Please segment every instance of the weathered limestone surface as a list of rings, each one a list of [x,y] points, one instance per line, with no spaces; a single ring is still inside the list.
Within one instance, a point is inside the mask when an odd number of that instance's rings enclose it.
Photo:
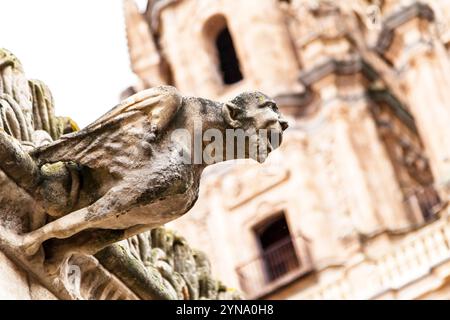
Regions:
[[[270,98],[260,92],[246,92],[225,104],[199,98],[182,96],[174,87],[162,86],[146,90],[129,97],[91,125],[79,131],[70,118],[55,117],[51,92],[42,82],[35,80],[27,81],[19,61],[3,48],[0,52],[0,198],[0,249],[5,255],[5,271],[1,289],[11,298],[111,299],[209,299],[240,298],[240,293],[231,290],[211,277],[211,266],[203,253],[191,249],[182,237],[158,227],[186,213],[197,200],[200,175],[207,166],[231,158],[251,158],[263,163],[268,153],[279,146],[266,133],[271,133],[280,141],[287,124]],[[227,150],[228,145],[224,142],[223,157],[214,157],[215,161],[197,160],[198,154],[190,151],[196,145],[198,137],[213,128],[225,138],[227,130],[240,129],[250,136],[251,143]],[[184,137],[172,138],[180,129],[184,130]],[[15,291],[7,293],[8,286],[13,286]],[[202,124],[200,131],[195,131],[198,123]],[[262,137],[259,133],[261,129],[267,130]],[[202,156],[204,147],[201,139],[200,146]],[[129,242],[113,243],[130,238]],[[151,233],[141,233],[153,229]]]
[[[31,298],[30,293],[30,288],[28,282],[28,277],[26,273],[16,265],[6,256],[2,253],[0,253],[0,300],[27,300]]]

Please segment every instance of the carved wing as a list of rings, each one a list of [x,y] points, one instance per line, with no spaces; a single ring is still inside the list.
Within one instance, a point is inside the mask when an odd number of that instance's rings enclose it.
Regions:
[[[74,161],[79,164],[86,165],[91,167],[108,166],[120,155],[125,159],[128,152],[131,158],[132,153],[145,135],[152,131],[160,134],[170,122],[182,105],[182,97],[175,87],[167,86],[159,86],[139,92],[123,101],[97,120],[80,131],[62,136],[59,140],[35,150],[30,154],[42,164],[60,161]]]
[[[141,91],[124,100],[118,105],[97,120],[93,123],[86,127],[87,130],[109,122],[121,114],[129,112],[141,111],[149,115],[154,123],[161,128],[168,124],[173,115],[176,113],[181,105],[182,96],[175,87],[169,86],[160,86]],[[164,123],[159,124],[160,120]]]

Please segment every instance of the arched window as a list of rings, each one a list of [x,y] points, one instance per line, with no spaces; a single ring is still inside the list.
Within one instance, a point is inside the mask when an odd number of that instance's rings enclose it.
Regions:
[[[282,213],[276,215],[271,219],[256,227],[255,232],[262,252],[261,253],[262,261],[265,267],[266,279],[269,281],[273,281],[291,271],[296,270],[299,266],[299,262],[285,216],[283,211]]]
[[[243,79],[240,69],[239,61],[237,57],[232,38],[230,33],[227,27],[226,27],[220,31],[216,38],[216,47],[218,52],[220,64],[220,69],[222,74],[223,82],[226,84],[232,84],[238,82]]]
[[[230,32],[225,17],[221,15],[216,15],[209,19],[209,20],[205,26],[205,32],[207,36],[207,40],[211,42],[215,48],[216,60],[221,74],[222,82],[225,84],[232,84],[238,82],[243,79],[240,66],[239,60],[236,52],[231,33]]]

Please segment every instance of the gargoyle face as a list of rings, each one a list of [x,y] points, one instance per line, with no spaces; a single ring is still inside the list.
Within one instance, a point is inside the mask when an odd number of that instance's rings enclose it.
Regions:
[[[267,96],[259,92],[247,92],[239,95],[229,102],[225,104],[223,112],[225,120],[233,129],[243,129],[250,142],[245,144],[245,154],[244,158],[251,158],[261,163],[264,162],[270,152],[274,150],[281,144],[283,132],[288,128],[288,123],[281,115],[275,102]],[[235,158],[242,158],[238,156]]]

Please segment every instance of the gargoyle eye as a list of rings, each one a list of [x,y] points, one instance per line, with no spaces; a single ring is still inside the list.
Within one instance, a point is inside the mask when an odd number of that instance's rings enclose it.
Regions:
[[[266,108],[266,107],[270,108],[276,112],[278,112],[278,108],[277,106],[274,102],[270,101],[266,101],[266,102],[259,106],[262,108]]]
[[[278,113],[278,108],[276,104],[272,102],[271,101],[269,107],[274,111]]]

